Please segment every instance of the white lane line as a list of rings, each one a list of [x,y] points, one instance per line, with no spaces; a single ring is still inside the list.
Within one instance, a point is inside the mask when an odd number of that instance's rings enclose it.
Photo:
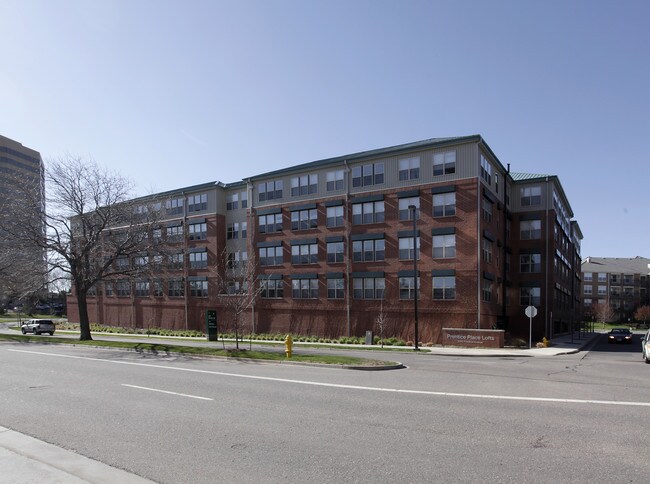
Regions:
[[[179,396],[197,399],[209,401],[213,401],[213,399],[211,398],[204,397],[186,394],[157,389],[146,387],[127,384],[120,384],[123,386],[138,389],[145,390],[162,393]]]
[[[106,359],[59,354],[54,353],[30,351],[26,350],[8,349],[8,351],[83,360],[154,368],[231,377],[314,386],[355,390],[411,394],[434,396],[502,400],[534,402],[566,403],[579,404],[604,405],[650,407],[650,402],[579,399],[554,398],[480,394],[445,392],[441,392],[421,390],[411,390],[328,383],[260,376],[239,374],[206,370],[192,369],[161,365],[157,365],[133,362],[117,361]]]

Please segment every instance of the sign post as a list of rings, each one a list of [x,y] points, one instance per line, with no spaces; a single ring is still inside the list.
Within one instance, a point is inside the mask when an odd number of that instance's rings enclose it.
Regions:
[[[217,311],[214,309],[207,309],[206,312],[206,335],[208,341],[218,341],[217,318]]]
[[[525,313],[529,318],[529,348],[532,348],[532,320],[537,314],[537,308],[531,305],[530,305],[525,309]]]

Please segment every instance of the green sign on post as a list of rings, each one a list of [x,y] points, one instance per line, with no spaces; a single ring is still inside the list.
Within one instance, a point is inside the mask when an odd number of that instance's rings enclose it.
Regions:
[[[207,339],[209,341],[218,341],[217,318],[217,311],[213,309],[207,309],[206,312],[206,317]]]

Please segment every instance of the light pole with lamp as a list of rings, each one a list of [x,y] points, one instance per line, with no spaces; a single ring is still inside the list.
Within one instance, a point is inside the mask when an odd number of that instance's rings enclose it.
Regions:
[[[413,204],[408,207],[412,214],[413,226],[414,256],[414,286],[415,290],[414,297],[414,335],[415,339],[414,344],[414,351],[419,351],[418,340],[419,340],[418,327],[418,297],[419,291],[417,261],[418,251],[416,231],[416,219],[417,207]]]

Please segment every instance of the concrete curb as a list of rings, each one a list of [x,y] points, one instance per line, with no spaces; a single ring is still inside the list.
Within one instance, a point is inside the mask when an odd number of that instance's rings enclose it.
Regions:
[[[2,482],[52,482],[108,484],[118,482],[122,484],[141,484],[154,482],[149,480],[89,458],[9,429],[0,426],[0,468],[2,468]]]

